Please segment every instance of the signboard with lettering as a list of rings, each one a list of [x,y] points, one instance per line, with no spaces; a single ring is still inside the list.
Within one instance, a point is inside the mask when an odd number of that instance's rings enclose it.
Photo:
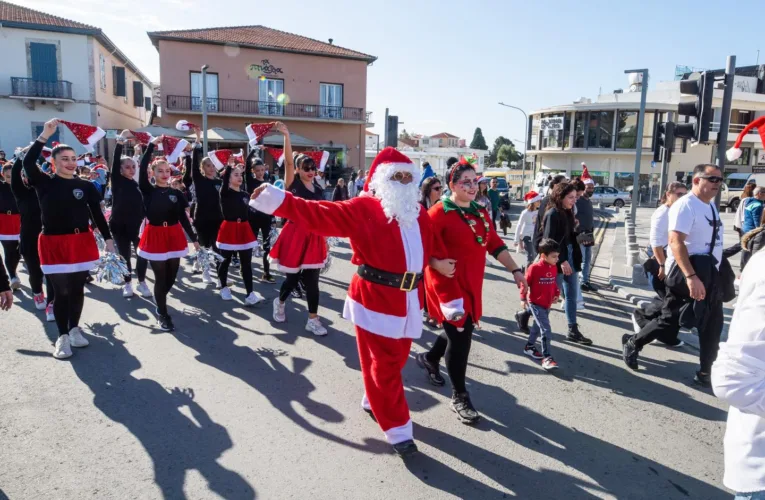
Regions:
[[[247,70],[248,77],[251,79],[258,79],[262,77],[269,77],[281,74],[283,73],[282,69],[274,66],[270,63],[268,59],[263,59],[260,64],[253,64],[248,67]]]
[[[564,120],[563,116],[556,116],[554,117],[542,117],[540,120],[540,126],[541,130],[563,130],[564,126]]]
[[[763,150],[758,150],[757,153],[757,157],[756,164],[759,165],[765,165],[765,151]]]

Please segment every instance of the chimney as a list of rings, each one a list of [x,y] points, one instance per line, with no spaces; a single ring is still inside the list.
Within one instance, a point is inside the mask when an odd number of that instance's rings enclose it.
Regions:
[[[333,43],[333,39],[331,38],[329,38],[328,41],[331,46]]]

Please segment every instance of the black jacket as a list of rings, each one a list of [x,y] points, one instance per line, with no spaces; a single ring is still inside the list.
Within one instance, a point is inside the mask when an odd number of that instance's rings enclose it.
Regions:
[[[336,185],[334,189],[332,197],[332,201],[344,201],[349,199],[349,194],[347,186],[342,186]]]
[[[572,218],[570,218],[555,207],[550,207],[544,215],[542,233],[541,237],[553,239],[558,243],[560,251],[558,265],[558,271],[562,272],[561,267],[562,263],[569,260],[568,245],[572,245],[573,254],[571,258],[574,270],[578,272],[581,271],[582,258],[581,249],[576,240]]]

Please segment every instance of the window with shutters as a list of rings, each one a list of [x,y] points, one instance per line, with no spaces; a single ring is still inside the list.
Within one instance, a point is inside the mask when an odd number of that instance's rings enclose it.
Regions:
[[[133,81],[133,87],[134,107],[144,107],[143,83],[139,81]]]
[[[123,97],[127,97],[126,87],[125,68],[118,66],[112,66],[113,78],[113,92],[115,96]]]
[[[323,118],[331,118],[342,119],[343,94],[343,86],[340,84],[320,83],[320,116]]]
[[[144,97],[144,107],[146,111],[151,111],[152,109],[152,101],[150,97]]]
[[[106,75],[106,63],[105,58],[103,54],[99,54],[100,77],[100,88],[105,91],[107,86]]]

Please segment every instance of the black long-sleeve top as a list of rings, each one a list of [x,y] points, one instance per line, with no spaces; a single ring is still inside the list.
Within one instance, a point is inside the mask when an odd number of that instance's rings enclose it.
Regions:
[[[261,185],[267,183],[267,179],[259,180],[257,179],[249,167],[246,167],[244,175],[244,184],[246,193],[250,196],[254,190],[258,188]],[[258,224],[270,224],[274,219],[273,215],[264,213],[250,208],[248,216],[250,220]],[[248,158],[248,164],[249,162],[249,156]]]
[[[185,210],[188,204],[182,192],[170,187],[161,187],[151,184],[148,175],[148,168],[154,148],[154,143],[149,143],[140,161],[139,185],[142,192],[145,212],[146,217],[151,225],[160,226],[165,225],[169,226],[180,223],[188,236],[192,241],[196,241],[196,236],[186,215]]]
[[[0,292],[5,292],[10,291],[10,287],[9,278],[3,263],[0,258]]]
[[[333,192],[332,201],[344,201],[349,199],[349,195],[347,186],[342,186],[336,185]]]
[[[17,203],[12,191],[10,184],[0,180],[0,214],[19,214]]]
[[[42,219],[40,205],[37,194],[34,189],[23,182],[22,175],[23,162],[21,158],[17,158],[12,168],[11,182],[10,186],[17,204],[19,212],[21,216],[21,228],[22,234],[39,235],[42,230]]]
[[[222,178],[222,183],[220,192],[221,204],[221,208],[224,220],[235,222],[244,222],[248,220],[248,216],[250,211],[249,206],[250,195],[247,194],[246,190],[241,190],[237,191],[230,188],[229,183],[230,178],[233,168],[228,165],[224,170]]]
[[[184,176],[184,184],[190,178],[193,184],[196,207],[194,216],[195,220],[223,220],[220,204],[220,189],[222,181],[219,178],[209,179],[203,175],[200,169],[202,158],[202,150],[201,145],[197,143],[193,148],[191,169],[187,167]]]
[[[145,215],[144,205],[142,192],[137,182],[133,179],[124,177],[121,173],[122,144],[117,143],[115,147],[111,170],[112,202],[112,207],[110,223],[115,224],[122,224],[139,227]]]
[[[573,267],[575,271],[580,271],[582,258],[581,250],[575,236],[573,218],[560,211],[555,207],[550,207],[544,215],[542,238],[549,238],[555,240],[559,246],[559,258],[557,266],[559,272],[562,272],[561,264],[569,260],[568,244],[572,246],[573,252],[572,256],[574,265]]]
[[[101,233],[104,239],[111,240],[111,234],[107,223],[100,207],[100,196],[95,186],[90,182],[75,177],[68,179],[57,175],[49,176],[42,172],[36,165],[36,161],[42,150],[44,143],[36,140],[24,158],[23,167],[29,184],[35,188],[40,205],[43,228],[42,233],[46,235],[62,235],[89,230],[89,221],[92,220]]]

